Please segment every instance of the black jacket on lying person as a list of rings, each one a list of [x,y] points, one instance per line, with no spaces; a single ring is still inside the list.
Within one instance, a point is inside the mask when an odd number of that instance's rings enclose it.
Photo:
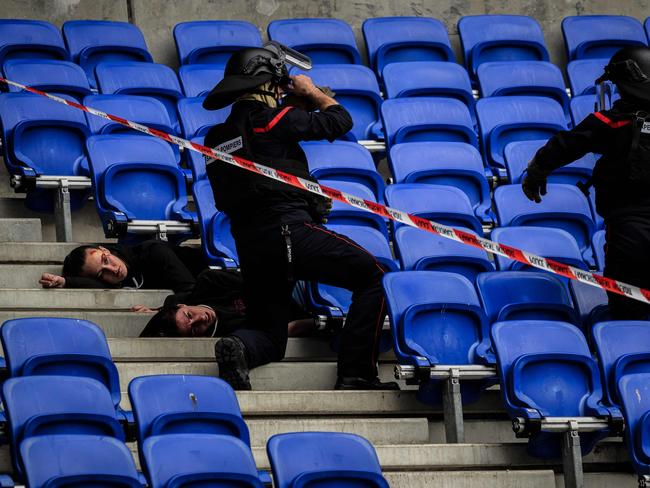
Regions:
[[[131,246],[116,244],[100,244],[113,254],[124,261],[128,270],[128,276],[116,287],[121,288],[162,289],[172,289],[175,293],[189,292],[195,287],[196,277],[206,267],[201,250],[188,247],[175,247],[163,242],[155,240],[149,240],[137,245]],[[97,279],[77,276],[65,276],[65,288],[108,288],[112,286]]]

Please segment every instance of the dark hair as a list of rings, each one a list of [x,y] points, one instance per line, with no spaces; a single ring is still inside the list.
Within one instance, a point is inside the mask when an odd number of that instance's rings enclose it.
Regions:
[[[138,337],[181,337],[176,326],[175,315],[178,308],[177,304],[163,306],[149,321]]]
[[[72,250],[64,259],[62,274],[67,277],[78,277],[82,276],[82,269],[85,264],[87,251],[95,249],[99,249],[99,245],[83,245]]]

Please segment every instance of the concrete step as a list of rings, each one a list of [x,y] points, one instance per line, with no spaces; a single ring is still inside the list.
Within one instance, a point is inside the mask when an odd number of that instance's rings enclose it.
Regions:
[[[107,310],[128,310],[136,304],[142,304],[151,307],[158,307],[171,292],[167,290],[73,290],[64,289],[5,289],[0,291],[0,309],[9,310],[51,310],[55,309],[62,310],[92,310],[96,311]]]
[[[12,242],[14,243],[32,241],[38,241],[42,240],[42,232],[40,220],[35,218],[0,218],[0,242]]]
[[[153,313],[136,313],[123,311],[119,312],[115,312],[107,311],[103,312],[72,310],[39,310],[19,311],[5,310],[0,312],[0,323],[10,319],[28,317],[60,317],[81,319],[90,321],[98,325],[103,330],[107,337],[132,338],[138,337],[141,331],[153,315]],[[45,290],[49,292],[54,290]]]
[[[620,473],[598,472],[596,473],[584,473],[584,486],[590,488],[637,488],[638,484],[638,479],[636,473]],[[564,478],[562,474],[556,474],[556,488],[564,488]]]
[[[554,480],[553,470],[538,470],[472,471],[454,471],[448,472],[444,471],[436,472],[429,471],[399,472],[385,472],[384,476],[390,484],[391,488],[474,488],[478,487],[485,488],[548,488],[553,486]],[[592,485],[585,485],[591,488]]]
[[[0,289],[22,288],[23,289],[40,289],[42,288],[38,281],[44,272],[61,275],[61,265],[29,264],[0,264]]]
[[[13,263],[34,263],[51,264],[62,264],[64,259],[67,254],[81,243],[30,242],[15,243],[7,242],[0,242],[0,263],[4,264]]]

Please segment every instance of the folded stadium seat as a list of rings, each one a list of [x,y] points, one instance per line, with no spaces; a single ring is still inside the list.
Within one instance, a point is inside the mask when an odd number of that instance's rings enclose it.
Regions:
[[[178,71],[178,75],[184,92],[187,97],[202,97],[207,96],[210,91],[223,79],[224,73],[224,67],[213,64],[198,64],[194,65],[189,65],[181,66]]]
[[[390,99],[383,102],[381,111],[387,146],[390,147],[395,144],[406,142],[439,141],[468,143],[478,148],[478,141],[469,110],[466,105],[458,100],[449,98],[419,97],[405,98]]]
[[[589,115],[598,110],[598,97],[594,94],[576,96],[571,99],[570,106],[571,113],[574,126],[578,125],[581,122]]]
[[[476,126],[475,103],[470,80],[466,70],[461,66],[453,62],[431,61],[411,61],[407,62],[396,62],[386,66],[383,71],[383,78],[388,98],[395,98],[416,97],[420,96],[454,98],[464,103],[468,108],[474,124]]]
[[[83,320],[67,318],[38,317],[40,318],[22,318],[5,321],[0,329],[0,337],[5,355],[8,370],[11,377],[42,375],[62,375],[88,377],[100,381],[110,392],[114,407],[120,418],[131,418],[130,412],[123,411],[119,405],[121,397],[118,372],[113,362],[105,335],[99,327],[91,322]]]
[[[486,160],[491,167],[502,175],[505,175],[505,166],[504,151],[507,144],[515,141],[528,140],[546,140],[559,131],[567,129],[567,120],[562,107],[559,103],[548,98],[525,96],[481,98],[477,103],[477,112],[481,142]]]
[[[487,62],[480,65],[477,72],[481,95],[485,97],[508,96],[517,95],[540,96],[550,98],[561,104],[568,119],[569,117],[569,98],[567,94],[563,76],[559,68],[550,62],[542,61],[519,61],[514,63],[507,61],[505,62]]]
[[[389,484],[382,475],[380,464],[372,444],[364,438],[354,434],[331,432],[298,432],[273,435],[267,442],[267,452],[273,473],[274,487],[285,488],[313,486],[388,488]]]
[[[625,400],[618,395],[617,386],[623,377],[631,374],[642,373],[650,373],[650,321],[604,321],[593,325],[593,340],[604,380],[603,384],[606,398],[609,404],[616,406]]]
[[[187,165],[192,174],[192,181],[197,182],[203,179],[207,179],[206,166],[206,157],[201,153],[188,150],[186,156]],[[190,142],[204,145],[204,137],[196,137],[191,139]]]
[[[210,265],[225,268],[237,268],[238,258],[235,243],[230,230],[230,222],[226,214],[216,209],[212,188],[209,181],[205,178],[194,180],[193,189],[194,202],[197,209],[200,235],[203,252]],[[194,171],[195,177],[199,175],[199,171]]]
[[[160,131],[177,134],[173,127],[167,111],[162,103],[154,98],[146,96],[130,95],[88,95],[82,102],[86,106],[100,110],[127,120],[142,124]],[[142,135],[141,132],[114,121],[88,114],[88,125],[93,135],[105,134]],[[178,147],[174,145],[175,151],[178,155]]]
[[[28,93],[11,93],[0,95],[0,119],[2,127],[3,151],[5,165],[11,177],[18,178],[16,191],[27,191],[25,205],[32,210],[43,212],[53,212],[55,208],[56,188],[60,180],[65,178],[71,181],[70,206],[73,210],[81,207],[89,195],[88,166],[85,147],[85,142],[90,133],[84,113],[43,97]],[[46,186],[54,181],[55,186]]]
[[[581,431],[581,422],[576,421],[582,455],[588,454],[598,441],[606,437],[614,430],[608,427],[621,423],[621,415],[617,408],[602,406],[603,394],[598,366],[592,357],[583,333],[572,324],[556,321],[530,320],[496,322],[491,329],[492,345],[496,353],[502,397],[509,416],[516,421],[514,425],[519,435],[528,437],[528,453],[534,457],[549,458],[559,458],[562,454],[563,437],[571,434],[560,429],[550,430],[561,425],[570,429],[568,420],[583,417],[597,417],[604,422],[601,429]]]
[[[579,59],[571,61],[567,64],[567,73],[573,97],[591,94],[597,94],[597,87],[594,81],[604,74],[604,67],[609,63],[609,58],[595,58],[593,59]]]
[[[96,89],[95,70],[96,65],[102,62],[115,62],[136,61],[153,62],[153,58],[149,52],[144,38],[141,31],[136,25],[126,22],[91,20],[75,20],[65,22],[62,27],[63,35],[71,57],[72,61],[80,65],[86,73],[91,87]]]
[[[328,224],[337,224],[356,225],[370,227],[375,229],[382,233],[388,241],[388,228],[386,219],[376,214],[349,205],[338,201],[333,201],[331,212],[326,217]],[[358,198],[376,202],[374,195],[370,189],[360,183],[351,181],[329,180],[323,185],[352,195]]]
[[[608,307],[608,297],[606,292],[602,288],[574,280],[569,280],[569,287],[575,308],[579,315],[582,325],[582,329],[588,332],[587,339],[591,342],[591,331],[595,323],[612,319]]]
[[[463,191],[469,199],[476,216],[483,222],[492,222],[494,217],[491,207],[491,199],[490,190],[481,156],[478,150],[473,146],[465,143],[453,142],[410,142],[403,144],[396,144],[390,149],[388,161],[390,169],[396,183],[422,183],[453,186]]]
[[[168,113],[175,133],[180,133],[180,126],[177,105],[178,100],[184,97],[176,73],[169,67],[161,64],[136,62],[103,62],[96,67],[95,72],[100,93],[107,94],[124,94],[150,96],[159,100],[165,107]]]
[[[240,488],[261,488],[265,486],[258,476],[251,448],[237,438],[226,435],[212,435],[196,433],[191,434],[177,433],[177,434],[153,436],[145,440],[142,449],[150,488],[166,488],[174,486],[230,486]]]
[[[107,237],[117,237],[123,242],[136,242],[153,236],[178,242],[194,236],[195,217],[185,209],[188,203],[184,172],[178,167],[177,159],[168,142],[150,136],[116,134],[91,136],[87,142],[87,146],[95,195],[95,202]]]
[[[6,78],[31,87],[57,95],[67,95],[79,102],[87,95],[92,94],[85,74],[79,66],[69,61],[41,59],[17,59],[4,62],[3,68]],[[21,89],[12,85],[8,85],[9,92],[21,92]]]
[[[581,269],[588,270],[588,266],[583,259],[582,254],[574,237],[566,231],[558,228],[538,227],[520,226],[516,227],[503,227],[495,228],[491,234],[491,239],[499,243],[519,249]],[[497,255],[495,261],[498,270],[538,270],[532,266]]]
[[[182,98],[177,103],[177,109],[183,136],[187,139],[191,139],[197,137],[202,137],[206,135],[210,128],[217,124],[223,123],[229,115],[231,110],[231,106],[212,111],[203,109],[202,104],[205,97],[195,97],[191,98]]]
[[[532,160],[539,149],[546,144],[547,140],[533,140],[529,141],[517,141],[507,144],[504,151],[504,156],[507,174],[509,183],[518,184],[522,182],[528,163]],[[564,183],[574,185],[578,182],[585,182],[591,177],[596,161],[596,156],[592,153],[588,153],[580,159],[553,171],[548,177],[549,183]]]
[[[421,270],[450,272],[464,276],[474,284],[477,275],[484,272],[494,270],[494,266],[490,260],[486,251],[437,235],[432,234],[409,226],[401,226],[395,231],[394,238],[395,252],[400,261],[402,269],[417,271]]]
[[[224,67],[233,51],[249,47],[262,47],[262,41],[260,33],[257,27],[251,23],[244,21],[222,20],[209,20],[203,21],[180,22],[173,27],[173,33],[179,59],[181,65],[198,64],[213,64]]]
[[[650,373],[641,372],[624,376],[617,385],[622,401],[623,412],[625,421],[625,436],[628,450],[634,469],[639,477],[639,486],[642,486],[650,480],[650,448],[647,437],[650,406]]]
[[[303,150],[306,154],[311,175],[327,186],[329,180],[348,181],[359,183],[369,188],[373,193],[376,201],[383,203],[385,184],[381,176],[377,171],[375,164],[369,151],[361,145],[353,142],[341,141],[336,141],[332,143],[319,141],[301,143]]]
[[[384,275],[383,281],[393,336],[393,346],[399,365],[434,369],[438,366],[454,366],[461,370],[463,366],[494,364],[494,356],[490,353],[489,324],[478,298],[473,284],[466,277],[453,273],[434,271],[403,271]],[[417,398],[426,404],[441,405],[445,381],[437,378],[428,378],[423,369],[418,376],[422,378]],[[493,370],[485,379],[461,380],[461,393],[463,404],[477,401],[482,391],[493,382],[495,374]]]
[[[592,243],[594,254],[595,259],[596,267],[599,271],[603,272],[605,267],[605,255],[606,233],[605,229],[601,229],[594,233],[592,237]]]
[[[615,52],[624,47],[633,46],[647,46],[647,39],[642,25],[636,18],[619,15],[581,15],[565,17],[562,21],[562,30],[564,37],[568,60],[588,58],[610,58]]]
[[[414,183],[388,185],[385,192],[386,200],[389,206],[426,219],[432,220],[447,226],[467,228],[479,235],[483,235],[482,225],[475,215],[468,198],[460,189],[447,185],[437,185]],[[406,225],[393,221],[395,228]]]
[[[293,19],[275,20],[268,24],[268,35],[270,40],[277,41],[310,57],[314,65],[323,64],[361,64],[361,58],[356,43],[352,28],[343,20],[331,18],[297,18]]]
[[[490,323],[514,320],[554,320],[568,322],[579,326],[580,322],[569,293],[564,283],[558,277],[545,273],[531,273],[524,271],[497,271],[480,274],[476,281],[478,293]]]
[[[89,486],[106,486],[138,488],[142,487],[131,452],[122,441],[110,437],[89,435],[44,435],[27,439],[20,445],[20,454],[25,463],[26,482],[30,488],[43,488],[55,486],[67,486],[66,482]]]
[[[310,70],[304,73],[311,78],[315,85],[330,87],[336,94],[336,100],[348,110],[353,120],[353,127],[349,133],[341,138],[348,140],[376,140],[384,138],[382,126],[380,119],[380,109],[382,102],[378,83],[374,73],[367,67],[360,65],[325,64],[315,66]],[[292,70],[292,74],[303,73],[302,71]]]
[[[471,77],[476,77],[478,66],[485,62],[500,61],[549,61],[549,57],[541,27],[536,20],[528,16],[510,15],[477,15],[461,17],[457,24],[464,55],[465,64]]]
[[[381,17],[365,19],[362,25],[370,65],[379,77],[383,76],[384,68],[389,64],[399,62],[436,61],[454,62],[455,58],[450,42],[446,27],[440,20],[427,17]]]
[[[575,239],[581,251],[584,260],[590,265],[594,265],[594,258],[591,246],[591,239],[595,231],[596,227],[588,200],[576,186],[552,183],[547,185],[548,194],[543,198],[541,203],[532,202],[524,194],[520,185],[504,185],[496,189],[494,193],[494,199],[496,211],[500,225],[504,227],[531,226],[558,228],[568,231]]]
[[[110,393],[100,381],[86,377],[51,375],[38,375],[8,379],[4,382],[2,390],[2,400],[6,411],[14,471],[23,476],[25,465],[19,454],[21,443],[27,438],[37,438],[44,435],[91,435],[111,437],[124,441],[125,435],[114,408]]]
[[[0,66],[4,66],[5,62],[14,59],[44,59],[69,60],[70,58],[59,29],[47,21],[35,20],[11,19],[0,19]]]

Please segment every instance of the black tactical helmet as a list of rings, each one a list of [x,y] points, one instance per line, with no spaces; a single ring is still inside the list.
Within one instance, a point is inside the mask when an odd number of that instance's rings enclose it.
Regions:
[[[618,51],[613,55],[605,69],[605,73],[595,81],[598,83],[608,80],[613,82],[617,87],[620,94],[623,99],[631,102],[637,102],[650,103],[650,48],[644,47],[626,47]]]

